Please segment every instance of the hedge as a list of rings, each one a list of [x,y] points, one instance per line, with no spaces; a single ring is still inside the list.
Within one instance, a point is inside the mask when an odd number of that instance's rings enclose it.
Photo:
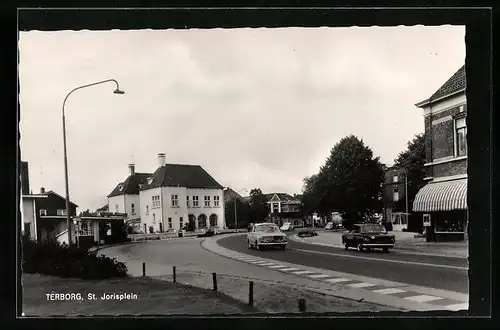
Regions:
[[[90,252],[86,249],[75,246],[68,247],[67,245],[58,243],[57,241],[43,242],[37,242],[23,235],[22,242],[22,271],[28,273],[36,273],[56,276],[68,278],[95,279],[105,279],[115,277],[123,277],[127,276],[127,268],[125,264],[116,260],[102,255],[98,255],[94,252]]]

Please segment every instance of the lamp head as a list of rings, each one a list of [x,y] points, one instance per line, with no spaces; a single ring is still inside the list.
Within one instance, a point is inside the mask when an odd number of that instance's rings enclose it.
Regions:
[[[125,94],[125,92],[117,88],[118,89],[115,89],[113,93],[116,94],[121,94],[119,95]]]

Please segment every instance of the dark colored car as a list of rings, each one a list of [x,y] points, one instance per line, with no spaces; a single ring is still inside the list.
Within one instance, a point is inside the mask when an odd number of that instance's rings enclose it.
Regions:
[[[379,224],[368,223],[364,224],[357,224],[349,231],[342,234],[342,242],[344,245],[346,250],[351,247],[355,247],[359,251],[370,250],[374,248],[379,248],[386,252],[395,245],[395,236],[388,234],[384,226]]]
[[[318,236],[317,232],[311,229],[305,229],[307,230],[302,230],[298,232],[297,236],[300,237],[311,237]]]

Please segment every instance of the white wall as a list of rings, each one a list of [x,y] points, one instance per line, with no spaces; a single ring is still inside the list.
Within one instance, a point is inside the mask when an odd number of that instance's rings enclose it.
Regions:
[[[140,206],[139,195],[126,195],[124,196],[125,202],[124,200],[125,208],[125,213],[127,213],[127,217],[130,218],[135,218],[140,217]],[[132,204],[134,204],[135,209],[135,213],[133,215],[132,212]]]
[[[153,226],[155,231],[159,231],[159,224],[161,221],[161,208],[152,209],[152,196],[157,195],[161,195],[161,188],[152,188],[154,189],[142,190],[140,191],[139,195],[141,226],[141,230],[144,231],[144,224],[146,224],[146,229],[149,234],[149,226]],[[147,209],[147,205],[149,208],[149,214],[146,214]]]
[[[440,112],[445,111],[451,108],[453,108],[459,105],[466,104],[466,97],[465,93],[459,93],[454,96],[437,102],[431,105],[427,105],[423,108],[424,112],[424,116],[427,116],[431,114],[436,114]]]
[[[108,211],[113,213],[117,212],[122,213],[126,213],[125,210],[125,195],[120,195],[118,196],[108,197]],[[116,205],[118,205],[118,210],[116,210]]]
[[[209,219],[211,214],[217,215],[217,227],[222,228],[226,226],[225,217],[224,206],[223,189],[187,189],[187,193],[190,197],[190,206],[187,210],[186,219],[189,214],[193,214],[197,219],[200,214],[205,214],[207,218],[207,228],[210,228],[210,223]],[[195,208],[192,204],[192,196],[199,196],[199,207]],[[204,202],[204,196],[210,196],[210,207],[205,207]],[[214,196],[219,196],[219,207],[214,207]],[[184,196],[184,204],[187,202]],[[196,220],[196,226],[198,226],[198,222]]]
[[[21,231],[24,231],[24,223],[30,223],[31,237],[31,238],[36,239],[37,239],[37,223],[35,213],[35,200],[32,198],[23,198],[22,200],[21,215],[21,221],[20,225]]]

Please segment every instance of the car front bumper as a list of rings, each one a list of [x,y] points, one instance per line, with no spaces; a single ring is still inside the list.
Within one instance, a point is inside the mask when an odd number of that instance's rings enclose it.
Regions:
[[[284,242],[258,242],[259,245],[264,246],[281,246],[286,245],[289,243],[286,241]]]
[[[395,244],[393,243],[362,243],[361,246],[363,247],[372,248],[393,248]]]

